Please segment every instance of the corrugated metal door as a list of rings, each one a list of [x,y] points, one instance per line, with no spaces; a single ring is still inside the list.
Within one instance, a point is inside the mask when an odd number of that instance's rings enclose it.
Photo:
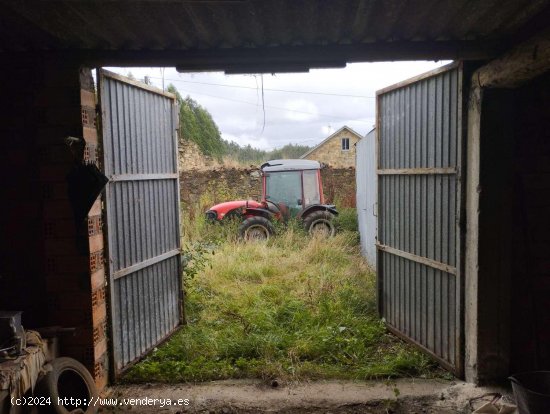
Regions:
[[[377,93],[378,118],[378,243],[378,279],[379,309],[390,330],[415,343],[433,355],[448,369],[461,377],[463,368],[463,346],[461,246],[461,230],[462,205],[461,201],[462,125],[462,70],[460,65],[452,64],[432,72],[383,90]]]
[[[174,96],[112,73],[101,70],[99,78],[100,99],[102,116],[104,171],[109,180],[106,192],[106,207],[110,296],[111,342],[115,376],[165,338],[179,325],[181,316],[181,297],[179,217],[179,183],[177,171],[177,131],[178,119]]]

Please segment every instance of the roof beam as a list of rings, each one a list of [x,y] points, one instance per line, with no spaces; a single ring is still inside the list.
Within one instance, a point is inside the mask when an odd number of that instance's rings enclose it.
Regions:
[[[515,88],[532,79],[550,70],[550,28],[541,32],[527,41],[515,47],[498,58],[491,61],[487,64],[476,71],[473,75],[472,80],[476,86],[492,88]]]
[[[270,67],[293,68],[304,69],[322,67],[343,67],[345,63],[408,60],[484,60],[498,55],[506,45],[501,42],[473,41],[393,41],[356,44],[338,44],[318,46],[278,46],[259,48],[234,48],[199,50],[80,50],[18,52],[4,55],[13,58],[35,57],[69,60],[92,67],[97,66],[174,66],[183,71],[209,71],[232,70],[241,71],[245,69],[253,72],[256,67],[261,71],[271,72]]]

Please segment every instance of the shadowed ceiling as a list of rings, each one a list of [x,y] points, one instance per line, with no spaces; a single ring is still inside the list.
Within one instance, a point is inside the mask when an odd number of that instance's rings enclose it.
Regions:
[[[533,30],[547,25],[549,0],[251,0],[137,0],[59,1],[3,0],[0,18],[0,53],[12,54],[33,52],[39,54],[63,54],[99,64],[133,65],[154,62],[158,64],[179,64],[181,70],[206,69],[239,69],[250,65],[294,69],[308,63],[308,67],[344,66],[346,62],[415,59],[481,59],[494,56]]]

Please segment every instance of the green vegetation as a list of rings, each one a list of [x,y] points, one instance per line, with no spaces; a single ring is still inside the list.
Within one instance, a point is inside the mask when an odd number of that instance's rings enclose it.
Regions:
[[[242,164],[260,164],[268,160],[277,159],[287,159],[298,158],[308,151],[311,148],[308,146],[292,144],[288,144],[278,149],[267,151],[254,148],[249,145],[242,147],[235,143],[227,143],[225,157]]]
[[[180,131],[180,139],[188,139],[195,142],[201,150],[203,154],[214,157],[220,160],[224,154],[226,142],[222,138],[219,130],[216,124],[213,120],[209,112],[195,101],[189,97],[183,98],[171,83],[167,89],[171,93],[175,94],[179,107]]]
[[[129,371],[125,380],[137,382],[159,381],[164,382],[197,381],[231,378],[277,378],[291,380],[325,378],[359,379],[433,375],[434,365],[428,357],[388,333],[376,313],[375,278],[359,255],[353,217],[355,212],[350,209],[342,215],[337,236],[328,240],[308,237],[298,223],[278,227],[278,234],[266,242],[247,243],[236,240],[236,223],[225,226],[207,224],[201,217],[186,223],[186,270],[184,276],[187,324],[166,343]]]
[[[355,208],[340,208],[338,216],[336,216],[335,221],[336,226],[340,231],[344,231],[352,233],[358,233],[358,222],[357,213]]]
[[[174,85],[170,84],[166,90],[176,95],[177,100],[179,107],[180,129],[180,139],[187,139],[196,143],[204,155],[215,157],[219,162],[223,159],[231,160],[244,165],[255,164],[259,164],[270,159],[298,158],[310,149],[310,147],[301,145],[288,144],[281,148],[270,151],[266,151],[255,148],[249,145],[242,147],[235,143],[226,141],[222,138],[218,127],[209,112],[194,100],[188,96],[184,98],[180,95]]]
[[[357,246],[360,242],[360,235],[358,229],[358,222],[357,213],[355,208],[338,208],[339,213],[334,220],[336,228],[338,232],[344,232],[348,234],[352,242]]]

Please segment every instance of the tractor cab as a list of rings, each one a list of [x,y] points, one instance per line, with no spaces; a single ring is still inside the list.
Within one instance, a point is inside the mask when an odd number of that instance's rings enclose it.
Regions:
[[[262,165],[261,168],[263,175],[263,187],[262,202],[268,204],[272,203],[280,209],[285,218],[299,216],[302,210],[310,206],[324,204],[323,190],[321,185],[320,172],[321,165],[318,161],[302,160],[273,160]]]

